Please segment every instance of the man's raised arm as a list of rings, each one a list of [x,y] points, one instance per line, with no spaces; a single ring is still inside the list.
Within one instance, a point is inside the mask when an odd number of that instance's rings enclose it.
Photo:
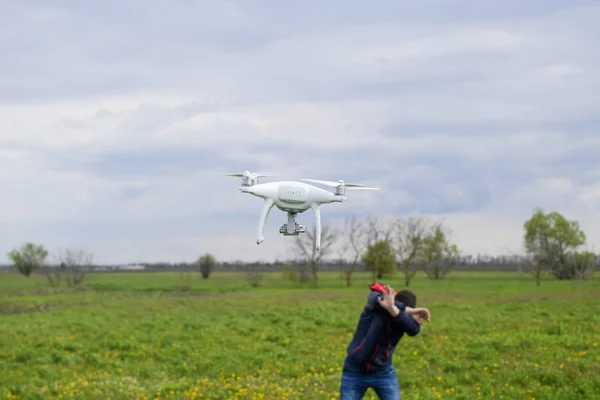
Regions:
[[[420,333],[420,327],[423,318],[429,322],[431,318],[429,310],[422,308],[413,308],[407,307],[402,303],[395,300],[392,289],[387,286],[387,290],[382,296],[377,294],[377,303],[382,309],[387,311],[392,317],[391,325],[394,330],[398,332],[405,332],[410,336],[414,336]]]

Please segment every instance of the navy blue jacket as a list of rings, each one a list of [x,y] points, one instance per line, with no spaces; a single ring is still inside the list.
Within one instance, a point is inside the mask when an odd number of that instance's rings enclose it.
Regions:
[[[380,292],[372,291],[368,297],[367,302],[360,316],[356,330],[352,340],[347,349],[347,354],[344,364],[344,370],[366,373],[373,373],[387,369],[391,366],[391,360],[396,346],[404,334],[414,336],[420,333],[420,325],[405,312],[405,305],[399,301],[395,301],[396,306],[400,309],[400,314],[395,317],[391,316],[388,311],[382,308],[376,298],[384,298]]]

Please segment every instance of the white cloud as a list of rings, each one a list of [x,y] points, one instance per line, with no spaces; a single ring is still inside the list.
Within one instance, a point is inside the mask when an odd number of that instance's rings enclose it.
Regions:
[[[536,206],[559,210],[568,217],[579,219],[591,245],[600,242],[597,219],[600,177],[597,86],[600,81],[600,57],[596,41],[599,6],[581,0],[568,6],[507,3],[500,9],[464,0],[464,14],[456,14],[451,4],[427,2],[405,4],[348,2],[344,11],[319,1],[274,8],[263,3],[221,2],[181,5],[165,12],[162,3],[110,2],[98,9],[21,4],[8,6],[0,19],[0,32],[12,32],[11,40],[0,40],[4,63],[0,64],[0,222],[7,228],[0,235],[4,253],[23,240],[36,240],[53,246],[80,245],[95,251],[97,262],[194,259],[199,252],[212,251],[221,259],[269,259],[289,257],[288,240],[277,233],[286,216],[278,210],[271,215],[265,243],[256,246],[255,237],[262,201],[237,192],[238,182],[221,174],[249,169],[279,174],[281,179],[307,178],[354,181],[382,186],[381,192],[351,192],[348,204],[326,206],[322,217],[333,224],[343,215],[422,213],[445,218],[464,252],[502,253],[520,248],[522,223]],[[312,213],[306,212],[301,223],[312,224]]]
[[[543,72],[547,74],[547,76],[551,77],[560,78],[583,74],[584,72],[583,68],[576,65],[570,64],[557,64],[555,65],[550,65],[542,68]]]

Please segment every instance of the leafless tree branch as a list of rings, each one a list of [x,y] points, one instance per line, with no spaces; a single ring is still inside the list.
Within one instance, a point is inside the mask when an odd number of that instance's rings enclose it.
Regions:
[[[383,216],[376,216],[370,215],[366,217],[365,225],[366,233],[366,241],[365,248],[374,243],[381,240],[386,240],[390,241],[392,238],[394,229],[393,224],[387,223]]]
[[[347,219],[344,222],[344,232],[343,236],[344,238],[342,248],[350,252],[350,262],[345,271],[346,286],[350,286],[352,273],[356,270],[356,267],[362,255],[367,248],[368,230],[366,222],[354,216]]]
[[[424,217],[410,216],[408,217],[399,217],[395,220],[394,231],[394,243],[399,266],[405,277],[405,285],[408,287],[417,270],[416,266],[422,262],[423,254],[427,239],[431,234],[431,228]]]
[[[294,247],[299,256],[309,264],[311,268],[314,283],[316,283],[318,279],[318,265],[321,259],[332,252],[333,246],[336,242],[339,236],[338,231],[326,224],[322,224],[321,231],[321,244],[319,252],[316,250],[315,245],[315,227],[312,229],[307,229],[305,233],[301,233],[294,241]]]
[[[80,249],[77,250],[73,249],[62,249],[58,251],[59,272],[65,274],[68,287],[69,286],[76,286],[80,284],[84,281],[87,274],[87,270],[91,267],[93,260],[93,254]]]

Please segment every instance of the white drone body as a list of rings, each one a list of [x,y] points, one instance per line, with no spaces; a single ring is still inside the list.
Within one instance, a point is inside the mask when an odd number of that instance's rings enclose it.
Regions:
[[[273,176],[262,174],[254,174],[246,170],[246,172],[226,175],[243,178],[240,191],[265,199],[265,201],[258,225],[257,244],[264,242],[264,231],[267,219],[273,206],[288,214],[288,222],[280,227],[279,232],[285,236],[295,236],[305,232],[305,226],[297,224],[295,220],[297,215],[311,209],[314,215],[315,225],[315,250],[320,250],[321,234],[321,226],[320,205],[331,203],[344,203],[347,199],[345,195],[346,189],[357,189],[380,190],[376,187],[356,184],[348,184],[341,181],[336,182],[308,179],[301,179],[304,181],[318,183],[329,186],[335,187],[335,193],[316,186],[296,181],[282,181],[259,184],[258,179],[262,177]]]

